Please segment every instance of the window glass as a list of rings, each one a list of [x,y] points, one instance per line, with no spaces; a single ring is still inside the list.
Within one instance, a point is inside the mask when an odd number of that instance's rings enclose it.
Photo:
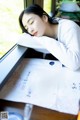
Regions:
[[[44,0],[43,7],[45,11],[49,14],[51,11],[51,0]]]
[[[19,25],[18,19],[19,15],[24,8],[24,5],[23,0],[0,0],[0,58],[14,46],[17,41],[18,35],[22,32]]]

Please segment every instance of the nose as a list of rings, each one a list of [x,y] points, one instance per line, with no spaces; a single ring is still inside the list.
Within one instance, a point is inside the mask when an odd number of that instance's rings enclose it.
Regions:
[[[34,29],[31,27],[29,27],[28,30],[29,33],[32,34],[34,33]]]

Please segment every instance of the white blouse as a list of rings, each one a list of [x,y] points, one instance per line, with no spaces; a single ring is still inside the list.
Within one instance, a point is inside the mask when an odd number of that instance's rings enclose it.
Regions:
[[[60,21],[59,19],[58,32],[58,40],[53,39],[55,38],[50,38],[45,36],[39,37],[32,37],[36,40],[42,45],[54,56],[60,61],[63,65],[72,70],[77,70],[80,66],[80,27],[74,22],[70,20],[62,19]]]

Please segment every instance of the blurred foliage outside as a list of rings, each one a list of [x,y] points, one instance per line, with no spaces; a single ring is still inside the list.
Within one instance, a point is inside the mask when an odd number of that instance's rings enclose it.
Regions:
[[[18,35],[22,32],[21,31],[18,20],[19,15],[24,8],[24,5],[23,0],[0,0],[0,58],[15,45]]]

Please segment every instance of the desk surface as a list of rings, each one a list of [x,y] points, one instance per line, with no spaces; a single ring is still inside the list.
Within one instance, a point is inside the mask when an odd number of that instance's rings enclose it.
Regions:
[[[31,116],[31,120],[76,120],[77,118],[77,116],[75,115],[73,115],[62,113],[48,109],[42,108],[43,107],[34,106],[33,109]]]
[[[77,116],[76,115],[72,115],[63,113],[48,109],[40,107],[34,105],[32,111],[30,119],[33,120],[76,120]],[[0,107],[0,111],[16,112],[17,112],[23,116],[24,116],[24,112],[25,104],[21,103],[13,102],[2,100],[0,102],[1,103]],[[26,110],[25,113],[27,112]]]
[[[26,103],[30,103],[34,105],[41,106],[45,108],[49,108],[50,109],[55,110],[66,113],[75,114],[75,116],[78,112],[79,107],[78,104],[80,97],[80,71],[73,72],[64,67],[62,67],[62,64],[58,61],[47,60],[41,59],[23,59],[23,60],[12,75],[8,82],[3,88],[1,91],[1,93],[0,98],[5,99],[11,101],[21,102]]]

